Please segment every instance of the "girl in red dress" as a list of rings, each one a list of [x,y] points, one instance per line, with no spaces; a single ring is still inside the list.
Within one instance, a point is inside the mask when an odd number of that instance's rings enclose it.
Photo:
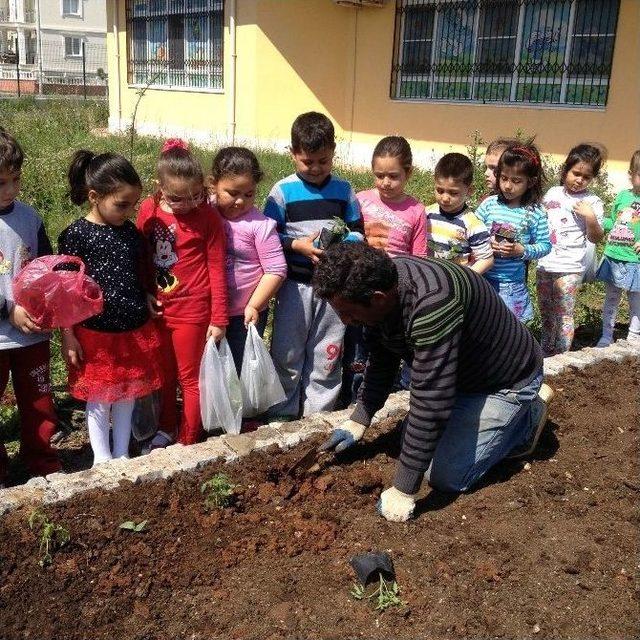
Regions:
[[[71,201],[78,206],[88,201],[90,209],[86,216],[74,222],[62,232],[58,240],[59,253],[81,257],[85,264],[87,272],[102,288],[105,309],[101,313],[74,327],[62,331],[63,355],[68,365],[70,393],[75,397],[87,401],[87,423],[95,464],[114,458],[128,457],[132,413],[135,399],[147,395],[161,386],[160,340],[149,306],[147,274],[144,239],[129,218],[134,215],[141,192],[141,182],[134,168],[123,156],[111,153],[96,154],[82,149],[75,154],[68,173]],[[113,448],[109,441],[110,425],[113,431]]]
[[[160,429],[151,442],[149,448],[164,447],[175,441],[184,444],[196,443],[203,433],[200,409],[199,369],[206,342],[210,337],[218,341],[224,337],[228,320],[225,262],[225,234],[219,214],[207,201],[202,168],[183,141],[174,139],[166,142],[161,153],[157,168],[159,192],[141,203],[137,224],[150,246],[155,268],[157,288],[155,310],[160,319],[165,368],[161,402]],[[177,411],[176,392],[178,383],[182,389],[183,409],[179,420]]]

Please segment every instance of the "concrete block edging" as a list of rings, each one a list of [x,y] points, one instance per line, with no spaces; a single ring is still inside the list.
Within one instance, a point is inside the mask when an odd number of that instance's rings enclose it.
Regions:
[[[165,479],[182,472],[193,472],[214,461],[222,459],[226,462],[231,462],[254,451],[275,445],[284,451],[318,434],[327,433],[349,417],[350,410],[321,413],[292,422],[268,424],[251,433],[235,435],[226,434],[210,438],[205,442],[188,446],[176,445],[154,451],[149,455],[127,460],[113,460],[85,470],[69,474],[59,473],[33,478],[23,485],[0,490],[0,516],[22,506],[34,508],[67,500],[86,491],[94,489],[111,490],[116,488],[123,482],[139,483]],[[640,346],[631,345],[625,341],[619,341],[608,347],[599,349],[590,348],[546,358],[544,364],[545,378],[554,378],[572,367],[580,369],[607,360],[620,362],[627,358],[640,358]],[[374,422],[394,416],[403,417],[409,409],[409,392],[401,391],[390,395],[384,406],[375,416]]]

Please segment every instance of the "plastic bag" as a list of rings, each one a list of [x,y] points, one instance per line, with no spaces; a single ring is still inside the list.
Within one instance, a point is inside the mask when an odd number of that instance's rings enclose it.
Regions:
[[[104,303],[101,289],[97,283],[85,273],[85,266],[82,260],[76,256],[54,255],[34,259],[21,270],[13,281],[13,290],[15,303],[25,308],[37,324],[43,329],[48,330],[59,327],[66,328],[79,323],[86,319],[102,312]],[[55,269],[63,265],[76,265],[78,270]]]
[[[136,399],[132,415],[132,433],[135,439],[139,442],[147,440],[155,435],[159,427],[160,405],[160,391],[155,391],[150,394]]]
[[[587,242],[587,246],[585,251],[585,255],[583,259],[583,265],[585,266],[585,270],[583,274],[582,283],[589,283],[595,281],[597,271],[599,267],[600,261],[599,261],[596,249],[596,245],[588,241]]]
[[[248,328],[240,378],[243,403],[243,417],[253,417],[265,412],[271,407],[285,400],[286,396],[276,371],[271,357],[255,326],[251,323]]]
[[[230,348],[226,339],[222,339],[217,347],[214,339],[210,338],[207,342],[201,362],[199,378],[201,413],[204,429],[209,432],[220,428],[228,433],[236,434],[240,432],[242,420],[242,395],[239,381]]]

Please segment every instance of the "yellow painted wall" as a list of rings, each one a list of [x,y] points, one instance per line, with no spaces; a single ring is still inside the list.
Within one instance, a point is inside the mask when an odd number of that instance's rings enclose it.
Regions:
[[[240,139],[266,143],[287,141],[292,120],[301,112],[320,109],[334,119],[339,139],[361,149],[373,145],[381,137],[395,132],[407,136],[416,152],[434,151],[436,157],[450,149],[463,150],[476,128],[486,140],[521,129],[535,134],[542,150],[561,159],[572,145],[583,140],[598,140],[609,148],[609,170],[625,172],[631,152],[640,145],[640,81],[634,61],[640,59],[640,0],[621,0],[608,104],[605,110],[504,105],[454,104],[392,101],[389,97],[395,10],[395,2],[390,0],[383,9],[349,9],[336,6],[331,0],[237,0],[236,134]],[[222,138],[228,130],[229,92],[217,94],[158,90],[149,90],[140,105],[136,122],[143,131],[146,125],[160,132],[206,134]],[[111,32],[117,3],[120,52],[120,98],[123,120],[129,120],[138,95],[126,82],[126,48],[124,0],[109,3],[109,33],[108,40],[111,122],[113,127],[117,111],[118,83],[115,71],[115,38]],[[225,88],[229,88],[229,16],[225,18]]]

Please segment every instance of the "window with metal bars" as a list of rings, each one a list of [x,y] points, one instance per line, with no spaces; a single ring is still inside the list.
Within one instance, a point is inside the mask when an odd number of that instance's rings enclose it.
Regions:
[[[224,0],[126,0],[126,16],[128,51],[128,83],[181,88],[208,89],[223,89],[223,42]]]
[[[395,39],[391,83],[391,98],[405,100],[436,100],[470,102],[537,103],[597,107],[604,107],[607,101],[620,0],[396,0]]]

